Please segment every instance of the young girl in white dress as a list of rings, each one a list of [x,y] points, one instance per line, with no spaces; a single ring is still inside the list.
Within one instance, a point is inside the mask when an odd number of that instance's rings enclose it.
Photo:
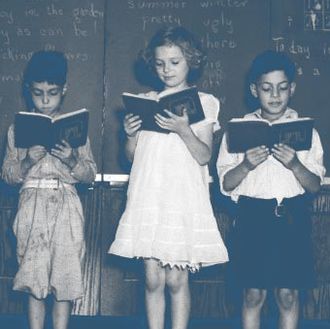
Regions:
[[[110,248],[109,253],[130,258],[143,258],[145,266],[146,286],[145,292],[147,317],[150,329],[162,329],[164,325],[165,303],[164,288],[168,287],[171,300],[172,320],[172,328],[179,329],[187,328],[190,308],[190,295],[188,281],[188,273],[197,271],[200,267],[228,262],[227,251],[220,234],[212,209],[209,196],[209,176],[207,164],[211,157],[213,132],[218,128],[219,100],[212,95],[199,92],[206,119],[190,126],[186,111],[182,116],[177,116],[166,110],[166,115],[155,115],[155,121],[160,127],[166,129],[169,133],[163,133],[141,130],[141,118],[129,113],[124,120],[124,126],[127,137],[126,149],[128,157],[133,161],[129,183],[126,209],[121,218],[114,242]],[[162,87],[162,92],[150,91],[147,95],[155,99],[166,94],[179,91],[187,87],[196,80],[201,71],[205,58],[199,44],[191,33],[181,27],[162,29],[155,34],[142,54],[143,59]]]

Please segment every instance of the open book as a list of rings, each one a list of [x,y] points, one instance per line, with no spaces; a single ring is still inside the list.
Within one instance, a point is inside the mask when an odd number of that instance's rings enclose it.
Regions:
[[[40,145],[44,146],[49,150],[54,147],[56,143],[59,143],[63,140],[67,141],[71,147],[75,148],[85,144],[87,140],[89,113],[87,109],[82,109],[63,114],[53,118],[44,114],[32,112],[19,112],[15,114],[14,132],[15,136],[15,147],[28,148],[35,145]]]
[[[228,149],[230,153],[239,153],[258,146],[264,145],[270,148],[275,144],[282,143],[287,145],[293,148],[297,151],[304,150],[308,150],[311,146],[312,136],[312,132],[314,124],[314,119],[306,117],[302,117],[288,121],[282,122],[271,123],[266,120],[258,119],[235,118],[229,121],[227,127]]]
[[[167,133],[170,131],[163,129],[156,124],[154,117],[155,113],[159,113],[167,118],[167,114],[163,110],[166,109],[175,114],[181,116],[183,113],[183,109],[186,109],[189,119],[189,123],[192,124],[202,120],[205,118],[204,112],[201,103],[198,93],[197,87],[194,86],[174,93],[164,95],[157,100],[151,98],[143,95],[139,95],[128,93],[123,93],[122,96],[124,105],[127,112],[139,115],[142,121],[142,130],[148,130]]]

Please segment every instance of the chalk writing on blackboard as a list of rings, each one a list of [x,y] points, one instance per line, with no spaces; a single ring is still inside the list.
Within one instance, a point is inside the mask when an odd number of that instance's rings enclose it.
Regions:
[[[248,0],[205,0],[203,1],[201,0],[200,3],[201,8],[206,8],[204,9],[216,7],[227,8],[237,8],[244,7],[248,4]]]
[[[30,17],[28,16],[35,17],[39,17],[39,13],[36,8],[27,8],[25,11],[25,16]]]
[[[8,10],[9,11],[4,10],[0,10],[0,22],[4,22],[8,24],[13,24],[14,22],[13,15],[12,11]]]
[[[4,29],[0,29],[0,35],[1,43],[5,45],[9,45],[10,44],[10,40],[9,33],[8,31]]]
[[[145,15],[141,17],[142,23],[142,31],[146,31],[150,26],[156,25],[167,25],[165,24],[171,25],[175,24],[178,25],[182,25],[181,18],[178,16],[170,14],[171,15],[167,15],[163,14],[165,15],[158,15],[153,16]]]
[[[93,1],[92,3],[91,3],[87,6],[83,8],[82,7],[74,8],[72,11],[72,15],[76,23],[80,23],[83,17],[84,18],[103,19],[104,15],[104,12],[95,8]]]
[[[304,43],[300,42],[299,44],[295,39],[288,40],[283,37],[273,37],[272,39],[274,43],[276,51],[281,52],[286,51],[292,54],[297,55],[301,55],[306,59],[310,59],[311,57],[311,49],[309,44],[308,43]]]
[[[8,47],[4,49],[1,49],[0,58],[2,60],[9,60],[10,62],[23,61],[28,61],[31,57],[33,52],[31,51],[27,51],[15,49]]]
[[[58,8],[52,3],[51,5],[46,7],[47,13],[50,16],[63,16],[64,14],[64,10],[62,8]]]
[[[128,0],[127,3],[128,9],[138,9],[145,10],[150,9],[148,10],[163,9],[183,9],[187,7],[187,1],[146,1]]]
[[[221,11],[218,16],[217,18],[212,18],[214,19],[209,18],[202,21],[203,25],[210,28],[212,32],[217,33],[220,31],[229,33],[230,34],[234,33],[233,20],[222,11]]]

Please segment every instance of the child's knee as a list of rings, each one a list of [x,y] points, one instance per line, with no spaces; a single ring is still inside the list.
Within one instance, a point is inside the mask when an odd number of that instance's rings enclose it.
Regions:
[[[293,289],[279,289],[277,292],[277,301],[280,308],[281,309],[285,310],[289,310],[296,306],[298,301],[298,291]]]
[[[185,270],[179,270],[173,269],[169,271],[168,270],[166,277],[166,284],[172,293],[174,293],[183,288],[188,287],[188,272]]]
[[[160,272],[156,272],[152,273],[150,272],[146,274],[145,282],[146,290],[151,291],[149,292],[155,291],[159,289],[163,289],[165,285],[165,280],[163,276]]]
[[[248,308],[262,307],[266,297],[266,291],[259,289],[246,289],[244,293],[244,306]]]

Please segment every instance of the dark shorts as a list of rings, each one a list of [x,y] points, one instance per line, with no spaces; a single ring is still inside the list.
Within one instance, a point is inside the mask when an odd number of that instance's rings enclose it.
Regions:
[[[313,287],[315,283],[315,277],[313,263],[311,237],[310,199],[306,194],[283,200],[283,207],[276,208],[278,202],[274,199],[268,200],[252,198],[241,196],[238,202],[238,215],[235,225],[233,237],[233,245],[231,256],[233,272],[237,283],[240,287],[269,289],[270,288],[287,288],[300,289]]]

